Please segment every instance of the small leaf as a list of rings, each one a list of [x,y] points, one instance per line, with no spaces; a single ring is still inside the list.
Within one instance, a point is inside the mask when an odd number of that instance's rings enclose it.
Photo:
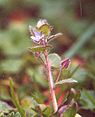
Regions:
[[[22,99],[21,104],[22,102],[22,106],[26,109],[30,108],[34,108],[39,105],[38,104],[35,99],[34,101],[34,98],[30,97],[29,97],[24,97],[26,98]]]
[[[70,76],[71,74],[69,69],[62,69],[62,72],[61,79],[67,79],[72,77]]]
[[[48,42],[52,41],[53,40],[62,36],[64,34],[60,33],[56,33],[58,34],[52,35],[48,38]]]
[[[80,103],[82,104],[83,108],[87,109],[91,109],[91,110],[95,109],[95,95],[94,91],[84,90],[82,91],[81,92]]]
[[[21,117],[20,113],[18,112],[12,112],[8,114],[7,117]],[[4,117],[6,117],[5,115]]]
[[[2,70],[3,71],[7,73],[15,73],[19,72],[19,71],[22,67],[24,63],[24,60],[20,59],[5,59],[7,60],[2,60],[2,62],[0,64],[2,66],[0,66]]]
[[[49,36],[50,32],[51,34],[52,26],[51,28],[50,23],[49,25],[46,19],[40,19],[37,23],[36,27],[40,32],[46,36]]]
[[[50,117],[52,112],[52,111],[51,107],[47,106],[43,111],[44,117]]]
[[[13,81],[14,80],[10,79],[10,91],[13,104],[15,105],[21,115],[21,117],[25,117],[25,112],[23,108],[21,107],[18,99],[15,94],[14,88],[13,84],[14,85]]]
[[[12,110],[13,108],[5,102],[1,101],[0,102],[0,112],[4,112]]]
[[[65,79],[55,83],[55,85],[57,85],[68,84],[77,83],[77,81],[71,78],[67,79]]]
[[[39,31],[47,36],[51,33],[51,29],[49,25],[45,24],[46,25],[43,25],[38,29]]]
[[[48,45],[44,46],[39,46],[29,47],[29,50],[33,52],[42,52],[51,47],[51,45]]]
[[[76,113],[76,105],[74,104],[66,110],[67,111],[63,113],[63,116],[66,117],[75,117]]]
[[[73,70],[70,75],[71,78],[78,69],[79,69],[79,65],[77,65]]]
[[[55,53],[51,54],[48,55],[50,56],[48,56],[51,63],[51,66],[55,67],[59,67],[61,59],[59,55]]]

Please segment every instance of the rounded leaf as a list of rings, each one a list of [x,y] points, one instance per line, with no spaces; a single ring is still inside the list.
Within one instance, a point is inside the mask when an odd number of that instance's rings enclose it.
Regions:
[[[50,56],[48,56],[52,66],[57,68],[58,66],[59,68],[61,59],[59,55],[55,53],[51,54],[48,55]]]

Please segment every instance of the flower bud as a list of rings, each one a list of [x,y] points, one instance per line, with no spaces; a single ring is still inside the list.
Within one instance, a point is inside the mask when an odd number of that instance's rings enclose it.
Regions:
[[[63,68],[67,69],[69,66],[71,62],[72,61],[68,58],[67,58],[63,60],[62,60],[60,64],[61,69],[65,69]]]

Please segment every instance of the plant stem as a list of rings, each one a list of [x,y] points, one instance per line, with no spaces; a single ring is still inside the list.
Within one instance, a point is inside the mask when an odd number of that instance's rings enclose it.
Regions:
[[[60,70],[57,77],[55,82],[58,82],[59,81],[62,70],[61,68]]]
[[[52,77],[51,68],[51,64],[48,58],[48,52],[46,50],[44,53],[46,61],[46,65],[48,73],[48,78],[50,91],[51,96],[52,100],[52,103],[54,110],[55,113],[58,109],[57,101],[56,98],[54,88],[54,82]]]

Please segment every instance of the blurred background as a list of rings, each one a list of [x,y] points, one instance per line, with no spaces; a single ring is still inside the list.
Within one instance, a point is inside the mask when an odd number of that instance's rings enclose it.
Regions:
[[[95,0],[0,0],[0,99],[10,103],[9,89],[9,77],[12,77],[15,81],[15,87],[20,98],[21,99],[26,96],[34,96],[37,98],[38,93],[42,98],[42,93],[39,92],[42,91],[44,93],[47,88],[47,82],[43,73],[43,69],[39,62],[33,57],[31,53],[29,53],[28,49],[32,44],[29,33],[28,26],[30,25],[35,26],[37,21],[41,18],[47,19],[49,23],[54,27],[52,34],[59,33],[57,32],[62,32],[64,35],[50,43],[55,47],[50,52],[55,52],[59,54],[63,58],[67,57],[71,58],[72,62],[72,66],[80,65],[80,66],[74,76],[74,77],[78,82],[77,88],[81,90],[81,96],[79,104],[81,108],[79,112],[84,117],[95,117]],[[40,102],[44,102],[41,99]],[[35,86],[35,91],[34,89]]]

